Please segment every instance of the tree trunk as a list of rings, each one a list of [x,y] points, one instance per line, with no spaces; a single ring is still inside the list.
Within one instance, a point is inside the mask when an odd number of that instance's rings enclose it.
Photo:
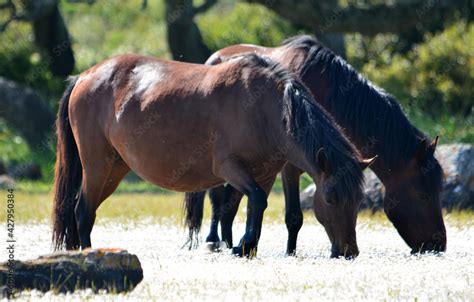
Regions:
[[[50,110],[45,102],[41,99],[39,95],[30,88],[21,85],[15,82],[0,77],[0,118],[6,119],[7,124],[20,133],[20,134],[27,142],[32,149],[40,149],[50,133],[54,124],[54,115]]]
[[[204,44],[200,31],[193,19],[196,13],[202,12],[205,4],[209,5],[205,9],[211,6],[208,4],[216,1],[207,1],[201,8],[197,9],[194,8],[192,0],[166,0],[167,38],[170,50],[174,60],[198,63],[204,63],[211,54],[211,52],[208,47]]]
[[[49,65],[54,76],[65,77],[73,72],[75,61],[68,32],[63,19],[60,13],[58,0],[21,0],[22,14],[18,13],[18,4],[12,1],[7,1],[0,5],[1,11],[10,12],[3,15],[7,20],[0,25],[0,32],[4,31],[8,25],[13,21],[26,22],[31,22],[34,34],[36,46],[45,54],[45,59]]]
[[[315,33],[316,37],[326,46],[332,50],[335,53],[345,59],[346,57],[346,52],[344,40],[344,35],[339,33],[327,33],[323,34],[316,30]]]
[[[35,43],[46,55],[51,72],[56,76],[65,77],[73,72],[75,61],[67,28],[62,17],[57,3],[53,1],[49,1],[48,4],[53,6],[48,9],[45,8],[43,14],[37,14],[32,21],[33,28],[35,39]]]

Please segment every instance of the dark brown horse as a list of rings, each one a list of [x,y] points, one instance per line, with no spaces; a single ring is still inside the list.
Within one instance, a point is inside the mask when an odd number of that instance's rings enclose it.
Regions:
[[[332,115],[364,157],[379,156],[372,169],[385,185],[384,211],[407,244],[412,248],[412,252],[433,251],[444,251],[446,247],[446,233],[440,203],[439,196],[443,181],[443,172],[434,155],[437,139],[432,142],[409,122],[393,97],[370,83],[341,58],[309,36],[298,36],[285,41],[281,47],[269,48],[252,45],[237,45],[228,47],[213,54],[205,64],[218,64],[239,53],[254,53],[266,56],[281,63],[300,77],[310,90],[318,102]],[[218,188],[210,190],[213,209],[213,217],[210,233],[206,240],[212,242],[218,240],[217,225],[220,219],[223,240],[232,243],[232,223],[242,195],[230,188]],[[299,202],[299,177],[303,171],[292,165],[287,165],[282,172],[286,203],[286,214],[285,219],[289,234],[287,249],[287,253],[291,254],[295,251],[298,232],[302,225],[303,219]],[[204,194],[188,193],[185,200],[188,208],[187,218],[191,233],[199,229],[202,218],[196,213],[203,204]],[[326,226],[324,208],[315,197],[315,213],[317,218],[325,226],[331,239],[333,232]]]
[[[90,235],[99,205],[112,194],[126,173],[131,170],[147,181],[171,190],[180,191],[199,191],[227,182],[250,199],[246,232],[234,253],[248,255],[256,250],[268,194],[276,176],[287,161],[309,173],[323,190],[320,198],[337,206],[357,207],[362,196],[363,176],[355,150],[326,113],[312,98],[307,89],[286,70],[278,64],[254,55],[240,56],[218,66],[207,66],[160,60],[136,55],[123,55],[105,61],[84,72],[72,81],[61,102],[57,118],[58,138],[55,183],[53,243],[58,250],[64,246],[68,249],[91,247]],[[337,180],[333,172],[345,168],[347,172]]]

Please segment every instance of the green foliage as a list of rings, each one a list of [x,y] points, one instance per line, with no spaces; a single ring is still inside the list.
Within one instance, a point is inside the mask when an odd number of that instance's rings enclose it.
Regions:
[[[164,1],[149,1],[147,10],[141,10],[142,0],[121,1],[117,0],[109,1],[96,1],[93,5],[62,2],[62,11],[70,33],[73,38],[73,47],[76,59],[76,70],[82,71],[112,56],[127,53],[137,53],[165,58],[169,57],[166,40],[164,13]]]
[[[472,115],[464,116],[472,106],[474,98],[474,24],[456,23],[436,36],[426,36],[426,41],[408,53],[399,54],[400,38],[396,35],[379,35],[371,39],[357,34],[346,35],[347,58],[352,65],[374,82],[396,96],[414,124],[432,136],[440,134],[443,142],[465,142],[474,143],[474,119]],[[165,58],[170,57],[166,40],[165,8],[164,1],[148,1],[147,10],[141,10],[142,0],[127,0],[96,1],[93,5],[60,1],[62,13],[72,38],[76,64],[76,74],[109,57],[123,53],[137,53]],[[233,0],[220,0],[212,9],[196,18],[205,43],[214,51],[236,43],[249,43],[270,46],[279,45],[283,39],[299,33],[294,27],[275,13],[260,5],[237,2]],[[53,77],[43,56],[34,45],[31,27],[28,23],[14,22],[0,36],[0,75],[27,85],[38,91],[54,111],[64,88],[63,79]],[[24,140],[0,119],[0,160],[8,165],[33,162],[40,164],[46,181],[50,183],[54,159],[54,152],[39,154],[30,150]],[[128,192],[160,191],[145,185],[125,184],[119,189]],[[277,191],[281,190],[281,181],[277,180],[275,187]],[[346,5],[354,0],[343,0]],[[307,176],[303,182],[311,182]]]
[[[234,44],[244,43],[261,45],[266,46],[275,46],[288,37],[296,34],[295,29],[286,21],[272,12],[260,5],[252,4],[238,3],[234,5],[219,5],[206,14],[197,19],[200,28],[205,42],[211,50],[215,51]]]
[[[164,8],[162,1],[149,2],[147,10],[141,11],[142,0],[126,1],[112,0],[114,1],[97,1],[94,5],[72,3],[61,1],[61,9],[73,42],[73,48],[76,61],[76,74],[111,56],[122,53],[138,53],[163,57],[168,57],[165,35]],[[1,40],[0,47],[0,75],[31,87],[40,94],[55,113],[58,102],[65,88],[63,79],[54,77],[49,70],[47,61],[35,45],[31,25],[23,22],[12,22],[4,33],[0,33]],[[0,119],[0,160],[8,166],[24,163],[35,163],[40,165],[46,181],[51,181],[54,162],[54,152],[40,152],[30,149],[24,140],[14,130],[9,128],[4,121]]]
[[[460,22],[450,26],[444,31],[436,35],[427,35],[424,42],[417,45],[405,55],[397,52],[398,37],[394,35],[379,35],[371,39],[365,38],[357,34],[347,36],[346,42],[348,59],[354,67],[362,72],[367,78],[394,95],[401,104],[412,122],[418,127],[432,136],[441,135],[443,143],[454,142],[474,143],[474,118],[472,114],[472,109],[474,97],[474,25]]]
[[[29,157],[30,151],[25,141],[19,136],[15,135],[12,130],[8,128],[4,121],[0,119],[0,161],[7,164],[15,163],[24,161],[25,158]]]
[[[39,165],[42,173],[43,179],[45,181],[51,182],[53,178],[54,174],[55,148],[55,143],[52,139],[46,143],[50,145],[42,145],[41,149],[31,150],[25,140],[14,131],[7,126],[4,120],[0,119],[0,161],[9,168],[20,165],[33,163]],[[51,137],[55,136],[52,133]]]
[[[364,66],[363,71],[369,78],[395,95],[403,104],[418,108],[434,117],[439,117],[445,112],[458,115],[466,115],[471,113],[474,95],[474,24],[467,25],[461,22],[453,25],[440,34],[433,36],[426,36],[426,42],[417,46],[405,56],[398,55],[388,56],[381,55],[379,60],[372,60]]]
[[[50,107],[55,109],[56,97],[62,93],[64,86],[62,79],[54,78],[48,67],[48,63],[44,56],[37,49],[33,42],[33,37],[30,26],[24,23],[19,23],[13,22],[4,33],[1,33],[0,56],[0,75],[23,84],[32,88],[40,94],[49,103]]]

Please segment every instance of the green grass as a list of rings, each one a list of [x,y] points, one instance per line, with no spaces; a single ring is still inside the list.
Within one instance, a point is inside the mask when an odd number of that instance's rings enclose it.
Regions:
[[[98,217],[115,218],[123,220],[131,219],[135,219],[139,217],[157,217],[159,218],[170,217],[176,221],[181,221],[182,213],[182,201],[185,194],[169,191],[149,183],[142,181],[137,181],[137,176],[131,175],[126,180],[122,181],[117,189],[100,207],[98,213]],[[15,200],[16,220],[20,222],[33,221],[41,221],[50,219],[52,206],[52,188],[53,182],[49,180],[45,181],[18,181],[15,186]],[[269,206],[265,214],[268,219],[277,221],[283,223],[283,211],[284,199],[282,185],[279,175],[269,198]],[[311,183],[310,177],[305,174],[301,179],[301,188],[304,188]],[[206,201],[205,211],[206,219],[210,217],[210,203],[207,196]],[[0,190],[0,199],[5,202],[5,198],[2,199],[1,196],[6,196],[6,191]],[[0,211],[0,219],[5,220],[5,211]],[[238,219],[246,219],[244,214],[241,210]],[[244,202],[240,209],[243,209],[246,203]]]
[[[143,181],[123,181],[115,192],[99,207],[98,213],[98,217],[111,218],[122,220],[134,220],[140,217],[163,218],[169,217],[176,222],[180,222],[182,217],[182,203],[184,194],[166,190]],[[34,181],[18,181],[15,186],[15,203],[16,221],[21,222],[49,220],[51,216],[52,202],[52,182],[48,181],[32,182]],[[281,181],[279,179],[275,184],[274,189],[269,198],[269,206],[266,212],[266,217],[272,220],[280,220],[283,224],[283,205],[284,205]],[[4,190],[0,190],[0,199],[4,208],[6,206],[6,197],[1,199],[8,193]],[[206,197],[205,215],[206,219],[210,217],[210,206],[209,201]],[[309,177],[303,177],[302,185],[306,185],[310,182]],[[5,211],[0,211],[0,220],[5,221]],[[246,219],[242,210],[237,219]],[[242,203],[241,210],[244,209],[245,202]]]
[[[106,200],[100,207],[97,214],[98,219],[111,219],[124,222],[148,218],[162,220],[178,224],[182,222],[182,209],[183,193],[170,192],[143,182],[137,183],[124,182],[113,195]],[[20,182],[15,189],[15,222],[22,223],[49,221],[51,217],[52,203],[51,185],[47,183]],[[284,195],[278,188],[270,193],[268,207],[265,213],[265,223],[277,223],[284,224]],[[474,226],[474,212],[466,211],[454,211],[445,215],[445,220],[452,225],[460,226]],[[375,213],[364,211],[359,214],[359,223],[365,223],[371,225],[388,225],[390,224],[382,210]],[[244,222],[246,218],[245,210],[246,197],[241,204],[237,219]],[[0,190],[0,205],[2,209],[6,209],[6,197],[8,193],[4,190]],[[210,201],[206,198],[204,219],[206,223],[210,218]],[[305,215],[305,221],[315,221],[313,213],[309,210]],[[6,221],[6,210],[0,210],[0,221]]]
[[[166,192],[126,193],[118,191],[106,200],[100,207],[97,214],[98,218],[116,219],[120,221],[124,221],[151,218],[170,218],[172,222],[180,223],[182,218],[182,209],[183,193]],[[32,222],[41,222],[46,220],[50,220],[52,207],[52,194],[49,192],[39,192],[36,189],[34,193],[24,191],[22,188],[15,191],[15,221],[19,223]],[[282,193],[272,193],[269,198],[269,206],[265,214],[267,221],[283,222],[283,212],[284,198]],[[4,196],[1,203],[2,208],[6,209],[6,198],[7,192],[4,190],[0,190],[0,196]],[[205,213],[205,219],[210,218],[210,208],[209,200],[206,198]],[[240,209],[238,219],[246,219],[243,210],[247,202],[243,202]],[[6,211],[0,211],[0,220],[5,222],[6,216]]]
[[[433,118],[425,114],[417,108],[407,111],[408,116],[413,124],[431,137],[440,136],[440,141],[442,144],[451,143],[465,143],[474,144],[474,115],[466,116],[468,117],[455,116],[447,114],[443,115],[436,119]]]
[[[143,193],[148,194],[153,193],[157,193],[169,195],[174,193],[144,181],[140,181],[138,177],[133,174],[129,174],[120,184],[114,194],[131,193]],[[53,182],[52,178],[53,172],[52,170],[47,172],[48,176],[46,180],[37,181],[21,180],[16,183],[15,188],[18,191],[30,194],[44,194],[48,193],[52,190]],[[280,175],[279,175],[272,189],[273,192],[281,193],[283,189]],[[302,174],[300,187],[304,188],[313,182],[307,174]]]

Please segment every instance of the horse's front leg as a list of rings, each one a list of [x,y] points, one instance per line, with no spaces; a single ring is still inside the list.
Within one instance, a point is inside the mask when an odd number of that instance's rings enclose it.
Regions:
[[[287,252],[286,250],[287,255],[294,255],[296,251],[297,237],[303,223],[303,214],[301,209],[299,191],[299,183],[302,170],[288,163],[282,171],[282,179],[285,198],[285,221],[288,231]]]
[[[263,217],[264,212],[267,206],[267,194],[246,170],[238,160],[228,158],[220,163],[216,163],[213,168],[215,174],[223,178],[239,191],[248,196],[249,201],[248,208],[246,228],[245,234],[242,238],[238,246],[233,249],[234,254],[241,256],[245,255],[247,256],[256,255],[258,242],[261,232]]]
[[[221,230],[222,240],[226,243],[229,248],[233,248],[233,237],[232,230],[233,222],[237,213],[243,194],[234,188],[232,185],[228,184],[225,191],[225,197],[222,202],[221,207],[221,215],[220,219],[221,225]]]
[[[258,197],[265,201],[265,205],[267,205],[267,198],[276,177],[276,175],[274,175],[266,181],[262,183],[261,187],[257,186],[254,192],[248,196],[247,213],[246,232],[240,241],[238,246],[233,248],[233,254],[241,256],[256,256],[257,249],[257,245],[261,234],[262,223],[263,219],[263,210],[261,215],[257,212],[258,208],[256,209],[255,205],[258,205]],[[251,245],[254,239],[256,242],[255,246]],[[231,232],[231,226],[230,229]]]

